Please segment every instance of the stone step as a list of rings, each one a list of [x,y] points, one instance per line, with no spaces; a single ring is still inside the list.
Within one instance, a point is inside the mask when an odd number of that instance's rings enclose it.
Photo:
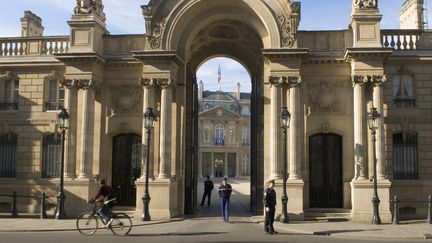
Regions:
[[[332,208],[326,209],[320,208],[318,209],[306,209],[304,213],[306,222],[307,221],[309,220],[314,221],[347,221],[351,220],[351,209],[336,209]]]

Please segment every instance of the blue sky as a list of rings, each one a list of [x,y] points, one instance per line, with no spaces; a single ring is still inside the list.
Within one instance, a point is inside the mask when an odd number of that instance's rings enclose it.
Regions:
[[[66,22],[70,19],[73,9],[76,4],[76,0],[14,0],[2,5],[2,13],[0,16],[0,37],[20,36],[20,20],[25,10],[30,10],[42,18],[45,29],[44,35],[69,35],[69,27]],[[302,19],[300,25],[300,30],[328,30],[347,29],[350,17],[352,0],[300,0],[302,7],[301,11]],[[105,11],[107,18],[107,27],[111,34],[141,34],[145,32],[144,21],[140,5],[148,3],[148,0],[103,0],[105,7]],[[201,66],[198,72],[198,79],[202,79],[205,83],[206,89],[217,89],[217,85],[216,78],[218,65],[221,64],[222,74],[222,89],[228,91],[233,91],[238,81],[242,84],[242,91],[250,92],[250,81],[247,71],[239,64],[229,59],[223,58],[219,58],[210,60]],[[399,28],[399,13],[402,3],[406,0],[380,0],[379,5],[380,11],[383,15],[383,19],[380,26],[384,29],[390,29]],[[429,0],[428,12],[429,26],[432,27],[432,0]]]

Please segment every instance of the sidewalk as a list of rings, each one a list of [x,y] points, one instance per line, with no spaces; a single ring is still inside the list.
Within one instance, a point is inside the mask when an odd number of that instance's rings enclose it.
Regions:
[[[0,217],[0,232],[37,232],[60,231],[76,231],[76,219],[71,219],[57,220],[50,218],[51,219],[28,218],[6,218]],[[145,222],[132,219],[133,227],[137,227],[149,225],[161,224],[178,221],[185,220],[178,218],[175,219],[156,221]],[[99,227],[101,227],[102,222],[99,222]]]
[[[275,221],[274,226],[276,231],[292,233],[329,236],[335,237],[352,238],[371,238],[394,239],[432,239],[432,225],[428,224],[424,221],[416,221],[402,222],[398,225],[386,224],[376,225],[365,223],[355,223],[350,221],[338,222],[306,222],[296,221],[285,224]],[[254,221],[263,224],[264,217],[251,217]]]

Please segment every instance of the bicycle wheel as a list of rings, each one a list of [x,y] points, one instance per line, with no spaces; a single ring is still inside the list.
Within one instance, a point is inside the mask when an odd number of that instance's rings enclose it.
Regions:
[[[112,224],[111,222],[110,228],[113,233],[117,235],[126,235],[131,231],[132,225],[132,221],[130,217],[127,214],[123,213],[116,213],[118,214],[114,214]]]
[[[77,228],[80,233],[86,236],[90,236],[94,234],[97,231],[98,227],[98,221],[96,216],[88,212],[84,212],[78,216],[76,223]]]

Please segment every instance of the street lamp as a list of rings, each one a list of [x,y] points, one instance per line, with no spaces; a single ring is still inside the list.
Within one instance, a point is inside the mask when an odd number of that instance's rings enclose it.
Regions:
[[[149,211],[149,203],[151,199],[148,188],[149,172],[149,168],[150,162],[149,164],[150,156],[150,150],[151,130],[153,129],[155,120],[156,118],[155,114],[153,112],[152,108],[147,108],[146,112],[144,114],[144,123],[145,121],[144,127],[146,128],[147,134],[147,146],[146,163],[145,184],[145,190],[144,194],[142,198],[143,204],[144,209],[143,210],[142,221],[150,221],[151,219]]]
[[[282,207],[282,213],[280,218],[280,222],[283,223],[289,223],[289,219],[287,211],[288,195],[287,197],[286,185],[289,174],[287,171],[287,129],[289,128],[291,115],[288,110],[287,107],[282,107],[280,117],[280,123],[283,133],[283,193],[281,197]]]
[[[58,118],[59,129],[61,129],[61,155],[60,176],[60,182],[59,191],[57,197],[57,205],[55,217],[56,220],[61,219],[65,219],[66,217],[65,209],[64,208],[64,204],[66,197],[64,193],[64,163],[65,143],[65,139],[66,131],[68,128],[68,124],[69,114],[65,108],[62,108],[60,112],[59,112],[57,116]]]
[[[376,146],[376,132],[379,127],[380,123],[380,119],[381,115],[378,112],[376,108],[372,107],[370,112],[368,114],[369,129],[372,131],[373,151],[373,169],[374,173],[373,177],[374,187],[374,191],[372,200],[373,206],[373,214],[372,223],[375,224],[381,224],[381,220],[379,214],[379,207],[380,201],[378,196],[377,187],[377,168],[376,149],[375,144]]]

